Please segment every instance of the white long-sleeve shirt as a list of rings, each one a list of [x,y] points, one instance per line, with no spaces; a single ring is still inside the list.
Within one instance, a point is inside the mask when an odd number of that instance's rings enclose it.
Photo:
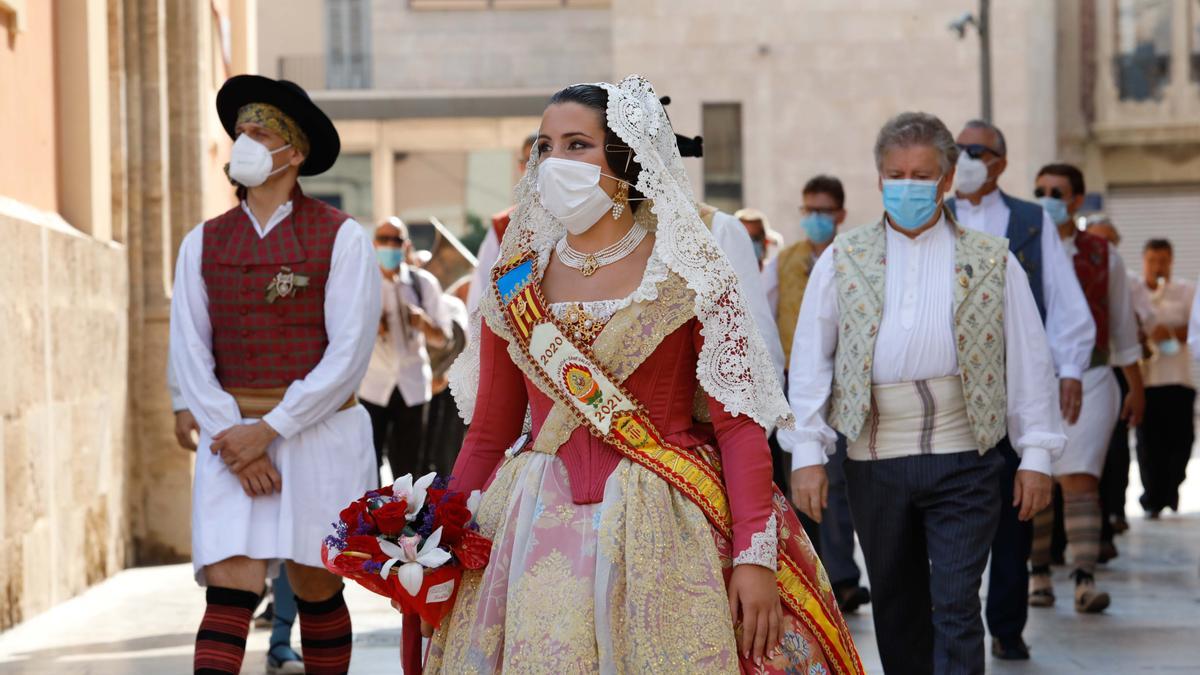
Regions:
[[[281,403],[262,419],[286,440],[337,412],[356,389],[366,369],[376,334],[380,312],[380,278],[372,246],[362,226],[348,218],[340,227],[335,239],[324,301],[325,327],[329,342],[319,363],[305,377],[290,384]],[[208,437],[244,422],[235,399],[223,389],[216,377],[207,289],[201,271],[204,227],[194,228],[182,242],[177,263],[171,311],[170,352],[172,367],[187,407]],[[291,200],[279,207],[263,227],[243,201],[241,206],[262,238],[292,213]]]
[[[1125,366],[1137,363],[1141,355],[1141,347],[1138,337],[1137,319],[1134,309],[1133,295],[1127,270],[1116,248],[1108,243],[1108,288],[1107,292],[1108,306],[1108,344],[1110,363],[1116,366]],[[1073,258],[1077,251],[1074,238],[1062,241],[1066,254]],[[1086,396],[1083,404],[1087,405]]]
[[[1084,370],[1088,369],[1095,341],[1095,326],[1072,263],[1065,251],[1056,227],[1044,210],[1041,237],[1042,265],[1042,287],[1046,311],[1045,330],[1048,337],[1055,367],[1060,378],[1080,379]],[[1006,238],[1010,211],[998,189],[984,196],[977,207],[964,199],[955,199],[956,217],[961,226]]]
[[[959,375],[954,333],[955,231],[944,219],[914,240],[888,226],[884,308],[872,362],[872,384],[887,384]],[[1038,310],[1024,272],[1010,252],[1006,266],[1004,307],[1006,351],[1007,422],[1014,449],[1022,455],[1021,468],[1050,474],[1052,457],[1061,453],[1065,442],[1049,348]],[[811,274],[802,305],[791,354],[788,392],[796,423],[795,429],[778,431],[781,446],[792,453],[792,470],[823,463],[835,447],[836,433],[826,422],[840,323],[837,283],[831,247],[820,257]]]
[[[358,391],[360,399],[381,406],[387,406],[393,390],[398,389],[406,406],[412,407],[429,402],[432,397],[432,372],[425,334],[420,330],[410,326],[406,329],[401,303],[414,307],[420,307],[445,335],[451,335],[451,321],[441,286],[431,273],[402,263],[394,280],[382,280],[382,315],[388,327],[387,333],[376,338],[369,365]],[[420,293],[415,289],[420,283]]]
[[[489,227],[477,256],[477,264],[468,290],[467,311],[472,315],[477,309],[485,291],[491,286],[491,271],[499,256],[499,247],[500,243],[494,227]]]

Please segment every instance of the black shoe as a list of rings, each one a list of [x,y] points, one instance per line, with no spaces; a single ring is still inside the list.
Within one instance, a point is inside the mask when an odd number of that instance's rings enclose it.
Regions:
[[[1115,545],[1112,541],[1102,541],[1100,547],[1098,557],[1098,562],[1102,564],[1106,563],[1118,557],[1119,553]]]
[[[1020,636],[1014,639],[1007,639],[993,638],[992,643],[992,653],[995,658],[1002,660],[1009,660],[1014,661],[1030,659],[1030,653],[1029,648]]]
[[[834,591],[839,607],[843,614],[847,614],[854,613],[860,606],[871,603],[870,593],[868,589],[854,584],[850,584],[834,588]]]

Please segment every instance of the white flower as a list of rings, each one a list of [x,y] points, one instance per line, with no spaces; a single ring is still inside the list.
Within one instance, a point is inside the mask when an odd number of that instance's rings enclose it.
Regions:
[[[406,520],[411,522],[424,506],[428,489],[436,477],[436,473],[431,472],[423,476],[414,483],[411,473],[397,478],[393,485],[393,500],[406,500]]]
[[[471,492],[467,501],[467,507],[471,514],[473,520],[477,512],[482,496],[480,490],[475,490]]]
[[[389,560],[382,566],[380,574],[385,580],[393,567],[398,564],[397,576],[404,589],[415,597],[421,589],[425,569],[433,569],[439,567],[451,559],[451,554],[439,547],[442,530],[439,526],[425,541],[418,551],[416,545],[417,537],[403,537],[399,545],[391,542],[382,537],[378,539],[382,552],[389,556]]]

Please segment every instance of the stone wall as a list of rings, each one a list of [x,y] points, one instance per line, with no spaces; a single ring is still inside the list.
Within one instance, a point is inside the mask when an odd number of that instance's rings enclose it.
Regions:
[[[0,630],[77,593],[125,566],[130,556],[126,492],[126,449],[130,429],[127,408],[129,298],[126,250],[119,244],[98,242],[74,230],[57,217],[0,196],[0,237],[9,252],[0,268],[0,428],[0,624]]]
[[[972,31],[961,41],[946,25],[977,5],[959,0],[823,0],[819,2],[782,3],[759,0],[614,0],[612,9],[613,77],[639,71],[674,100],[668,111],[677,130],[688,135],[701,134],[701,105],[706,102],[742,103],[745,203],[765,210],[775,226],[791,239],[799,236],[797,208],[805,180],[820,172],[833,173],[845,182],[849,226],[877,218],[881,208],[872,153],[875,134],[888,117],[905,110],[922,110],[939,115],[955,133],[967,119],[979,115],[979,40]],[[1011,160],[1001,185],[1018,196],[1029,195],[1036,166],[1055,158],[1055,13],[1053,3],[1014,0],[992,4],[995,120],[1007,133]],[[688,170],[699,187],[702,166],[689,159]]]

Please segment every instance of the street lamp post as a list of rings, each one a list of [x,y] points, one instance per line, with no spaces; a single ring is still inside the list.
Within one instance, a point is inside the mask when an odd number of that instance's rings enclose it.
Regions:
[[[979,0],[979,6],[977,14],[965,13],[958,19],[949,24],[949,28],[957,33],[960,39],[965,38],[968,27],[974,26],[980,40],[980,54],[981,118],[988,123],[992,122],[993,110],[992,97],[991,56],[990,27],[990,0]]]

